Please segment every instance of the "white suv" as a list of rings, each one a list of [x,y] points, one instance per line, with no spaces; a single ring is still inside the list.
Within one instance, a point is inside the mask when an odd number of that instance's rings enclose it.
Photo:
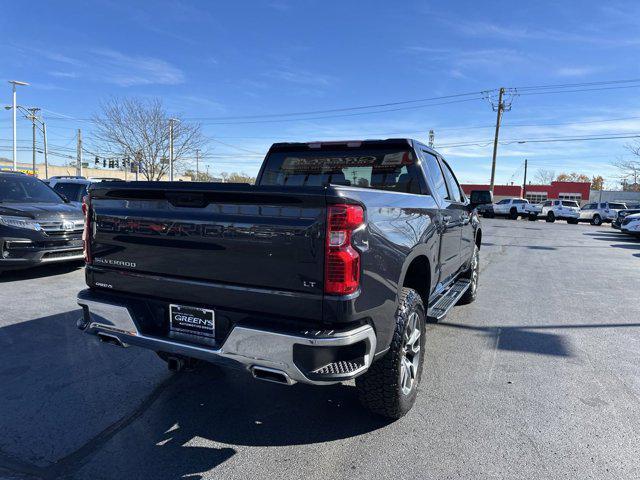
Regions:
[[[528,214],[526,207],[529,203],[527,199],[513,198],[504,199],[493,205],[493,213],[496,215],[505,215],[512,219],[516,219],[520,216],[524,216]]]
[[[621,224],[621,231],[625,233],[636,235],[640,235],[640,214],[632,214],[625,217]]]
[[[571,224],[577,224],[580,216],[580,208],[578,203],[574,201],[562,200],[549,200],[543,203],[541,213],[540,211],[540,216],[546,219],[547,222],[555,222],[555,220],[565,220]]]
[[[579,221],[583,222],[588,221],[593,225],[599,226],[604,222],[612,222],[617,217],[618,211],[626,209],[626,205],[622,203],[602,202],[598,203],[591,203],[584,205],[580,211]]]

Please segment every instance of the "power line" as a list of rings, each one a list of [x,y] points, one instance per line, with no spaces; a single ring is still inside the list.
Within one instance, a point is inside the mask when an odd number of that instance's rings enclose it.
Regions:
[[[519,90],[528,90],[550,88],[568,88],[588,86],[607,85],[611,84],[632,83],[640,82],[640,78],[635,79],[611,80],[606,81],[590,82],[573,83],[565,84],[553,84],[541,85],[529,86],[513,87]]]

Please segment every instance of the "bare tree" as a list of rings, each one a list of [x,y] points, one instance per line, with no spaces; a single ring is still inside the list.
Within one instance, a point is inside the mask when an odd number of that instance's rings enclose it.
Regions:
[[[92,118],[96,127],[93,133],[98,148],[108,155],[123,159],[128,157],[132,161],[136,160],[140,162],[140,172],[147,180],[158,181],[169,171],[169,117],[160,99],[144,100],[136,98],[114,98],[101,104],[101,112]],[[199,124],[178,121],[174,123],[174,169],[178,169],[185,158],[192,156],[196,149],[201,149],[205,143]]]
[[[633,144],[629,144],[624,147],[635,157],[635,159],[629,160],[620,159],[612,162],[612,165],[618,169],[619,173],[618,177],[623,185],[623,189],[626,190],[640,191],[640,142],[637,141]]]
[[[556,179],[555,171],[543,169],[538,169],[535,173],[534,178],[538,183],[543,184],[549,184]]]

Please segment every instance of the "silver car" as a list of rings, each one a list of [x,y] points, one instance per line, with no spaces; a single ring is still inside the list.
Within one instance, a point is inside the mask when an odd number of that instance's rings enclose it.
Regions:
[[[604,202],[600,202],[598,203],[591,203],[584,205],[580,211],[579,221],[584,222],[588,221],[593,225],[599,226],[604,222],[611,222],[616,218],[618,211],[626,209],[626,205],[622,203]]]

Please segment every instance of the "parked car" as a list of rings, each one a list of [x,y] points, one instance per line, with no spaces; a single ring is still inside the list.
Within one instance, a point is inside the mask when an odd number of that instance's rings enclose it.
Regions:
[[[80,208],[66,201],[48,186],[36,178],[15,172],[0,172],[0,271],[24,268],[46,263],[79,260],[83,259],[82,244],[83,216]]]
[[[525,211],[527,215],[529,220],[537,220],[538,216],[541,214],[542,210],[542,204],[535,204],[527,203],[525,206]]]
[[[621,229],[622,222],[627,216],[635,214],[640,213],[640,206],[636,206],[628,205],[628,208],[623,210],[619,210],[617,215],[615,219],[611,223],[612,228],[617,229]]]
[[[640,235],[640,212],[635,214],[631,214],[624,218],[621,225],[621,231],[625,233],[636,235]]]
[[[626,209],[626,205],[622,203],[604,202],[599,202],[597,203],[590,203],[583,206],[580,211],[579,221],[584,222],[588,221],[593,225],[599,226],[604,222],[611,222],[616,218],[618,211]]]
[[[405,414],[414,403],[424,361],[426,321],[441,319],[455,303],[469,303],[476,299],[482,231],[475,206],[491,202],[491,192],[473,192],[467,200],[451,168],[437,152],[414,140],[392,139],[373,141],[274,144],[267,153],[255,185],[177,182],[104,182],[91,185],[87,205],[86,280],[89,288],[79,293],[78,302],[84,309],[78,328],[107,342],[122,346],[133,345],[153,350],[175,371],[198,360],[233,363],[248,368],[255,378],[287,385],[297,382],[324,385],[354,379],[362,404],[374,412],[395,419]]]
[[[532,219],[536,219],[539,217],[543,218],[548,222],[554,223],[557,220],[565,220],[571,224],[577,224],[580,214],[580,208],[578,203],[574,201],[564,200],[550,200],[543,202],[540,213]]]
[[[486,218],[491,218],[495,217],[495,214],[493,208],[493,204],[484,204],[482,205],[478,205],[477,209],[477,213],[482,216]]]
[[[50,185],[56,192],[62,195],[71,202],[79,206],[82,204],[82,199],[88,194],[87,189],[93,182],[87,179],[79,178],[63,178],[51,182]]]
[[[519,198],[506,198],[494,204],[493,209],[495,215],[508,216],[508,218],[515,219],[522,216],[529,216],[526,207],[529,203],[528,200]]]

